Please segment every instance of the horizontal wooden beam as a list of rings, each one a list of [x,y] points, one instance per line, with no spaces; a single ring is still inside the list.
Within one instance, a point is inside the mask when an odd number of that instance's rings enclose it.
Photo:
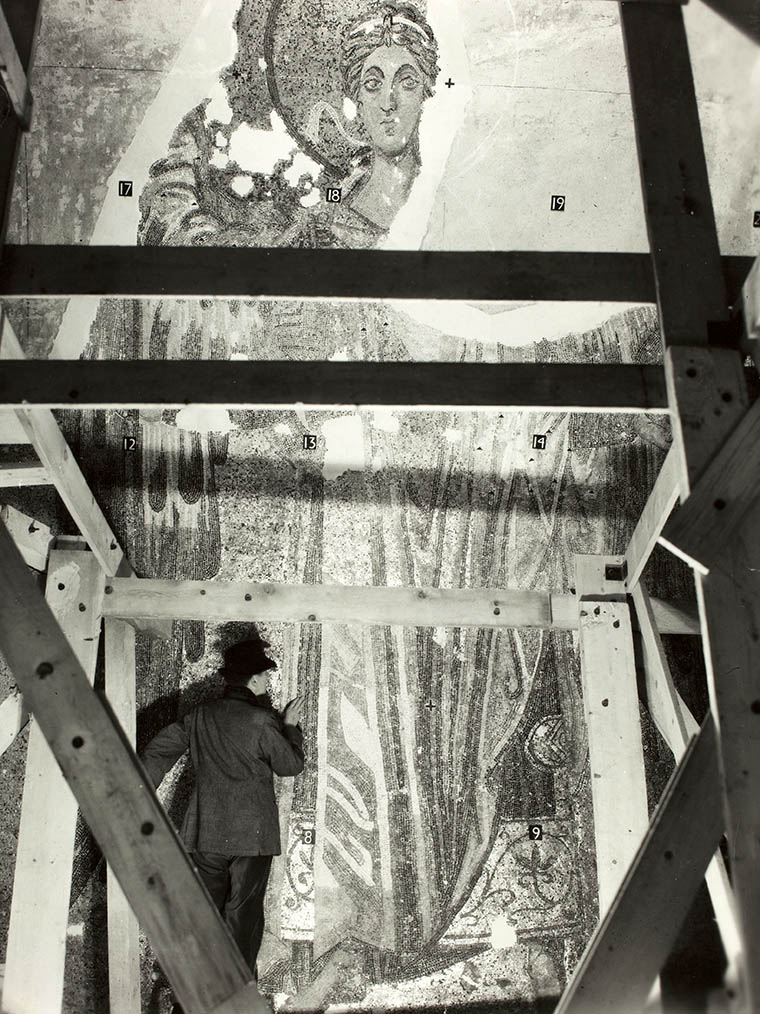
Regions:
[[[0,296],[54,297],[86,294],[143,297],[214,297],[267,296],[377,299],[384,298],[494,300],[542,300],[655,302],[656,295],[651,263],[648,254],[522,251],[490,252],[382,251],[226,247],[62,246],[7,245],[0,259]],[[728,289],[737,299],[752,263],[752,257],[724,257],[723,264]]]
[[[659,536],[679,498],[681,475],[681,464],[679,460],[680,448],[671,446],[631,537],[626,554],[627,573],[626,584],[628,589],[634,588],[638,582],[655,547]]]
[[[268,1007],[251,982],[251,974],[222,919],[199,880],[140,763],[106,703],[90,685],[79,661],[28,571],[5,527],[0,523],[0,648],[92,831],[146,933],[153,950],[183,1007],[191,1014],[211,1012],[246,989],[249,1014],[266,1014]]]
[[[741,521],[754,502],[760,498],[760,399],[747,409],[748,410],[704,471],[688,497],[675,515],[666,525],[659,538],[660,543],[683,559],[702,574],[706,574],[725,559],[726,541],[733,539]],[[726,391],[723,396],[732,397],[732,392]]]
[[[646,836],[609,911],[593,935],[554,1014],[613,1014],[643,1011],[651,987],[668,956],[724,829],[715,727],[710,714],[673,775],[656,810]]]
[[[103,615],[132,621],[184,619],[211,622],[257,620],[273,622],[349,623],[375,625],[506,627],[533,627],[543,629],[573,630],[579,628],[575,595],[491,588],[459,589],[311,584],[301,585],[159,579],[113,578],[107,583]],[[694,606],[685,602],[671,603],[653,598],[652,604],[661,632],[695,634],[700,630]]]
[[[32,97],[25,72],[23,67],[3,8],[0,3],[0,79],[4,85],[10,99],[15,115],[20,127],[24,130],[28,130],[30,125],[32,109]]]
[[[94,407],[177,407],[203,404],[236,407],[287,405],[391,405],[419,407],[450,406],[490,406],[501,409],[618,412],[667,412],[667,397],[663,369],[655,365],[598,364],[517,364],[308,361],[230,361],[76,360],[42,364],[33,360],[5,363],[0,378],[0,404],[51,408]]]
[[[0,488],[14,488],[41,485],[52,485],[52,481],[43,465],[36,460],[29,460],[25,461],[15,462],[0,465]]]

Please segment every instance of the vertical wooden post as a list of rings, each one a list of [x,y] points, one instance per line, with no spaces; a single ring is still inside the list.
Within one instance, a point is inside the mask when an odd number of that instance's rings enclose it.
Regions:
[[[604,917],[622,882],[648,828],[648,809],[630,612],[625,598],[622,558],[575,556],[578,601],[582,684],[588,732],[598,880],[600,918]],[[615,577],[606,577],[607,565],[617,568]]]
[[[33,720],[29,739],[2,1000],[5,1014],[54,1014],[61,1011],[77,803],[38,724]],[[83,550],[56,550],[51,551],[45,597],[91,683],[94,677],[100,631],[104,576],[94,555]]]
[[[109,986],[110,1014],[141,1014],[139,926],[137,919],[109,865],[107,887]],[[123,620],[105,619],[105,687],[107,698],[131,746],[135,748],[136,722],[135,628]]]

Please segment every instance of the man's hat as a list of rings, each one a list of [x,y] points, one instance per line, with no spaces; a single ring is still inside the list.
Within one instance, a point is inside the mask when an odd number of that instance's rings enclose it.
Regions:
[[[265,649],[270,646],[268,642],[260,639],[249,639],[232,645],[224,651],[224,663],[222,672],[227,680],[235,681],[276,667],[276,663],[268,656]]]

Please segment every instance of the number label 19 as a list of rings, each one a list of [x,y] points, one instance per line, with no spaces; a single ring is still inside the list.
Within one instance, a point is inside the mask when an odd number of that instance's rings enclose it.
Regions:
[[[565,200],[566,200],[564,195],[552,195],[551,200],[551,211],[565,211]]]
[[[539,841],[543,839],[543,832],[541,824],[530,824],[528,827],[528,837],[533,841]]]

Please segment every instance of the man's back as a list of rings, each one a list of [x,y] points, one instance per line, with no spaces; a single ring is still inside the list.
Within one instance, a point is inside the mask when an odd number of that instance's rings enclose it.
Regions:
[[[242,687],[228,687],[223,697],[200,704],[180,721],[166,728],[148,744],[143,754],[143,762],[154,784],[158,784],[180,755],[189,748],[195,775],[195,784],[182,829],[182,836],[188,851],[202,851],[233,855],[280,855],[281,851],[278,815],[272,775],[293,776],[303,771],[302,732],[298,726],[285,724],[261,697]]]

